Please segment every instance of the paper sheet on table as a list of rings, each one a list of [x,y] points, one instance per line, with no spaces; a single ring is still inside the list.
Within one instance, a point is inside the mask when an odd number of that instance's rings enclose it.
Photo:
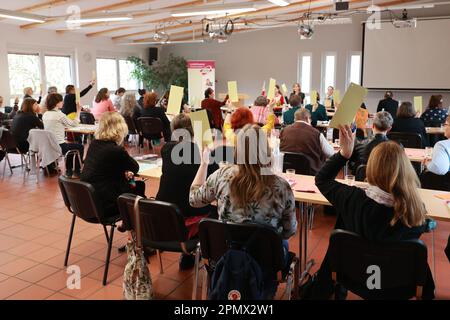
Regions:
[[[287,95],[288,94],[288,90],[286,84],[282,84],[281,88],[284,95]]]
[[[269,83],[269,87],[267,97],[270,100],[274,99],[275,95],[276,84],[276,80],[271,78]]]
[[[423,97],[421,96],[415,96],[414,99],[414,105],[415,111],[420,113],[421,115],[423,111]]]
[[[339,125],[351,125],[351,124],[355,118],[357,112],[365,98],[367,96],[368,90],[365,88],[353,83],[351,83],[340,105],[332,119],[330,123],[330,127],[333,128],[338,129]]]
[[[179,114],[184,93],[184,89],[185,88],[172,85],[170,91],[167,110],[167,114],[170,114],[175,115]]]
[[[434,196],[439,199],[444,200],[450,201],[450,193],[443,193],[445,194],[440,194]]]
[[[213,142],[210,125],[207,113],[205,109],[198,111],[190,113],[190,117],[192,125],[194,132],[194,136],[197,143],[203,147],[212,144]]]
[[[304,180],[300,179],[297,183],[294,189],[295,192],[317,193],[320,193],[319,189],[317,187],[314,182],[314,180]]]
[[[228,93],[230,101],[234,103],[235,102],[239,102],[239,99],[237,87],[237,81],[229,81],[228,84]]]
[[[406,148],[405,150],[405,154],[410,157],[417,157],[415,158],[425,157],[425,149],[414,149]]]
[[[145,171],[148,170],[157,168],[159,166],[155,163],[141,162],[137,162],[139,163],[139,172]]]
[[[311,93],[311,99],[310,103],[311,105],[315,105],[317,102],[318,94],[316,90],[313,90]]]
[[[76,104],[80,104],[81,99],[80,94],[80,89],[78,88],[75,89],[76,100]]]
[[[341,100],[340,95],[340,90],[334,90],[333,96],[333,100],[335,105],[340,104]]]

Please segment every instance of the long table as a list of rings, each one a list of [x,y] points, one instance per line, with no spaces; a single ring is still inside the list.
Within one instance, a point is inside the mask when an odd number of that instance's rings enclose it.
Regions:
[[[96,124],[92,125],[82,124],[81,125],[74,127],[67,128],[65,131],[68,132],[82,134],[93,134],[97,131],[98,127],[98,125]]]

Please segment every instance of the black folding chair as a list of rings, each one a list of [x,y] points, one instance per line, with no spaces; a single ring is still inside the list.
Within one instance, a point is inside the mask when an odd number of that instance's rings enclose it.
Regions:
[[[286,170],[291,169],[295,169],[296,173],[296,174],[305,175],[315,175],[311,167],[311,161],[309,157],[305,154],[304,153],[284,152],[283,150],[284,155],[283,166],[283,172],[286,172]]]
[[[298,276],[298,259],[294,253],[289,253],[290,258],[289,265],[285,267],[284,251],[282,245],[282,240],[278,233],[272,228],[260,224],[252,223],[239,224],[206,218],[200,222],[199,227],[200,246],[197,251],[195,265],[195,271],[193,296],[193,300],[196,300],[199,273],[200,269],[200,255],[202,259],[207,270],[212,271],[215,265],[231,246],[234,248],[240,244],[246,244],[251,237],[255,237],[246,249],[259,265],[263,271],[273,274],[278,282],[286,282],[287,286],[286,290],[288,299],[297,295]],[[204,272],[205,277],[202,282],[203,298],[207,295],[207,288],[209,288],[209,272]]]
[[[29,170],[28,165],[27,158],[26,154],[21,153],[17,146],[17,144],[10,130],[2,128],[0,128],[1,132],[0,137],[0,147],[5,153],[3,173],[3,178],[5,177],[6,169],[6,165],[8,164],[11,174],[13,174],[13,168],[10,161],[9,154],[13,154],[20,155],[21,159],[21,168],[25,163],[26,167],[26,170]]]
[[[160,251],[177,252],[187,254],[194,253],[198,243],[198,239],[188,239],[188,231],[185,225],[184,218],[177,206],[169,203],[148,199],[144,199],[139,202],[140,215],[141,215],[142,242],[145,250],[156,249],[160,265],[160,273],[163,274],[163,267],[161,255]],[[127,230],[133,230],[135,225],[133,212],[136,195],[130,194],[122,194],[118,200],[118,204],[123,223],[123,227]]]
[[[64,202],[67,208],[73,215],[65,257],[64,266],[67,266],[71,245],[75,223],[77,217],[89,223],[102,225],[108,243],[103,280],[103,285],[106,285],[114,233],[117,224],[121,219],[120,215],[118,214],[110,216],[106,216],[93,187],[91,184],[59,176],[58,182]],[[110,226],[110,233],[108,236],[107,226]]]
[[[150,141],[150,145],[153,149],[152,140],[157,140],[162,138],[163,126],[162,122],[159,118],[149,117],[141,117],[137,119],[137,128],[139,135],[143,138],[141,139],[146,139]]]
[[[428,171],[424,171],[420,176],[421,186],[422,188],[427,189],[435,190],[450,191],[450,172],[445,175],[437,175],[433,173]]]
[[[128,135],[131,136],[134,142],[138,147],[139,145],[139,134],[134,121],[132,117],[130,116],[123,116],[128,127]]]
[[[419,148],[419,149],[424,147],[422,144],[422,139],[421,135],[417,133],[395,132],[390,132],[386,135],[389,139],[397,142],[406,148]]]
[[[423,288],[426,282],[428,273],[427,254],[427,248],[421,240],[414,240],[380,243],[371,242],[354,233],[343,230],[334,230],[331,235],[328,252],[332,276],[337,288],[341,285],[351,292],[365,299],[379,300],[392,299],[410,299],[414,297],[421,299]],[[336,293],[335,298],[339,298]]]
[[[358,181],[364,182],[366,178],[366,173],[367,165],[360,165],[356,168],[355,173],[355,180]]]
[[[80,115],[80,122],[81,124],[94,125],[95,123],[95,118],[93,114],[89,112],[81,112]]]

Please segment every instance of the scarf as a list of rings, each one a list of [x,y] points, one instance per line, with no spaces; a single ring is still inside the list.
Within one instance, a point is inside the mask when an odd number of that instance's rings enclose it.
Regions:
[[[394,198],[391,194],[384,191],[378,187],[377,186],[369,185],[365,192],[367,197],[368,197],[373,200],[379,204],[389,207],[393,207],[394,205]]]

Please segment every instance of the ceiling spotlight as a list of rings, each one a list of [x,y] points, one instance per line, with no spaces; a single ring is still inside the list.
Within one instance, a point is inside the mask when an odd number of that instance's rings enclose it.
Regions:
[[[169,41],[169,36],[166,32],[160,31],[161,32],[156,32],[153,36],[153,40],[156,42],[160,42],[165,43]]]
[[[298,33],[302,39],[309,39],[313,36],[314,32],[312,26],[302,24],[302,25],[299,26]]]

